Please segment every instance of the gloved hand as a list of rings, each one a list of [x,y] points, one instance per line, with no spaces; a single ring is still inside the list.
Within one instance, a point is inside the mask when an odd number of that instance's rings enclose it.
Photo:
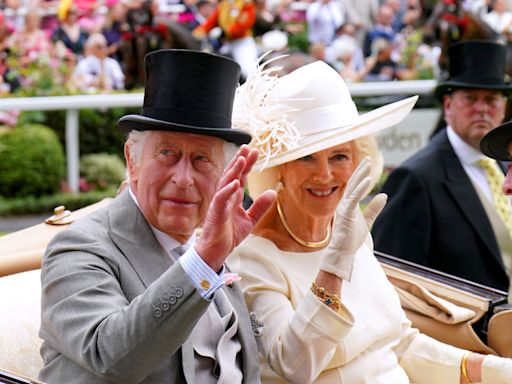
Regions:
[[[361,162],[350,178],[345,188],[345,190],[336,210],[331,239],[321,263],[320,269],[333,274],[344,280],[350,281],[354,259],[356,251],[360,248],[368,234],[373,223],[386,204],[387,200],[387,194],[380,194],[374,197],[368,205],[363,215],[359,207],[359,203],[366,195],[371,183],[370,172],[371,174],[371,161],[369,157],[365,157]]]
[[[508,384],[512,383],[512,359],[499,357],[492,355],[488,355],[484,358],[481,369],[482,373],[482,384]]]

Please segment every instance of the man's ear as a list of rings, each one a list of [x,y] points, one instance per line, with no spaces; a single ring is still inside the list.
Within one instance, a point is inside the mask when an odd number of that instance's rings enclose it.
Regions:
[[[445,94],[442,99],[444,114],[445,118],[450,118],[451,114],[451,109],[452,99],[450,95],[446,94]]]
[[[126,159],[127,169],[128,174],[130,179],[130,183],[136,183],[137,181],[138,172],[137,172],[135,163],[130,151],[129,147],[127,143],[125,143],[124,148],[124,154]]]

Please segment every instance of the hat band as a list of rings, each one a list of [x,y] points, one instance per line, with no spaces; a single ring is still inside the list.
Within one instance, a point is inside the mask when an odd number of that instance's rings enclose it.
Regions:
[[[181,109],[175,108],[169,108],[149,107],[142,109],[142,115],[151,118],[163,121],[171,124],[175,124],[209,128],[231,128],[231,120],[223,116],[217,115],[196,110]]]
[[[295,123],[295,127],[298,129],[302,136],[306,136],[315,135],[332,130],[334,128],[339,128],[352,125],[358,121],[359,115],[355,103],[352,101],[348,102],[338,103],[311,109],[306,111],[301,111],[294,113],[292,119]]]

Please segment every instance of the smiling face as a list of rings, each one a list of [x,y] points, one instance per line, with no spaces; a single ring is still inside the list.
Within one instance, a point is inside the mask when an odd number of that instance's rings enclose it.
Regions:
[[[288,215],[305,218],[322,218],[330,220],[343,194],[345,187],[357,164],[355,157],[354,144],[351,142],[338,145],[282,165],[280,169],[282,182],[286,186],[280,193],[280,200]]]
[[[499,125],[503,120],[505,113],[506,103],[506,99],[501,92],[490,90],[468,89],[458,89],[449,95],[445,95],[443,100],[444,110],[446,120],[461,139],[474,148],[478,150],[480,141],[485,134]]]
[[[134,152],[125,147],[125,153],[128,163],[131,182],[130,186],[138,201],[142,212],[147,221],[153,226],[181,242],[185,242],[192,234],[194,230],[202,224],[206,216],[207,211],[215,192],[224,167],[223,140],[208,136],[184,133],[156,131],[151,131],[142,145],[140,159],[135,159]]]

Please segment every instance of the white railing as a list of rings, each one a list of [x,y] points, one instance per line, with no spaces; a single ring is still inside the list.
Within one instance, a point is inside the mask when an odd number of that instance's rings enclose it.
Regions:
[[[143,103],[143,93],[130,93],[128,94],[108,94],[65,96],[19,98],[0,98],[0,111],[12,110],[27,111],[66,110],[66,139],[67,179],[70,190],[77,193],[79,186],[79,109],[101,109],[117,107],[141,107]],[[431,94],[436,85],[436,80],[419,80],[417,81],[375,82],[361,83],[353,83],[348,85],[352,96],[370,96],[426,94]]]

